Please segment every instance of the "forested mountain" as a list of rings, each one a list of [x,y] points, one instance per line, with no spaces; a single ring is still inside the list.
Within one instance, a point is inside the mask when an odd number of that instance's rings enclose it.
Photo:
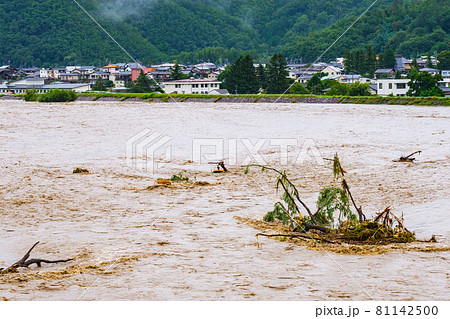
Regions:
[[[78,0],[132,56],[145,63],[156,62],[178,58],[182,62],[227,59],[231,62],[244,52],[250,53],[254,59],[263,59],[276,52],[283,52],[287,58],[312,62],[326,48],[371,4],[373,0],[215,0]],[[18,66],[38,66],[80,64],[90,64],[101,65],[105,63],[130,60],[110,38],[71,0],[0,0],[0,64],[12,64]],[[345,49],[354,49],[371,44],[377,53],[389,48],[407,55],[448,49],[449,37],[449,0],[378,0],[374,7],[328,52],[326,58],[342,56]]]
[[[375,52],[379,53],[387,49],[391,49],[396,53],[409,57],[430,52],[434,53],[450,49],[450,0],[403,1],[399,0],[394,0],[392,4],[385,8],[374,8],[370,11],[333,46],[323,58],[327,59],[342,55],[345,50],[363,49],[368,45],[372,46]],[[351,23],[353,19],[345,19],[328,28],[312,33],[307,37],[298,36],[289,43],[284,46],[282,50],[285,55],[294,58],[302,58],[308,61],[313,60],[326,50],[333,40],[339,37]]]
[[[122,60],[129,61],[130,59],[122,52],[118,46],[111,41],[73,1],[63,0],[0,0],[0,7],[0,64],[11,64],[17,66],[36,66],[77,64],[100,65],[110,61]],[[113,23],[104,19],[102,23],[112,36],[117,37],[122,45],[129,50],[131,54],[141,58],[149,56],[157,59],[165,57],[151,42],[144,38],[138,30],[130,24],[122,23]],[[84,1],[85,8],[93,12],[97,9],[93,1]]]

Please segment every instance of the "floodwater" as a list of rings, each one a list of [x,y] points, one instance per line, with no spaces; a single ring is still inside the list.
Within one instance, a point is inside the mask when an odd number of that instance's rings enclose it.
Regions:
[[[251,153],[245,146],[254,145],[254,153],[267,164],[287,170],[308,205],[313,208],[319,189],[332,181],[330,162],[317,160],[315,150],[324,158],[331,158],[338,152],[354,196],[368,216],[390,205],[394,214],[405,217],[407,227],[424,240],[435,234],[441,246],[450,246],[449,206],[450,202],[450,108],[441,107],[285,104],[213,104],[203,103],[161,104],[122,102],[79,102],[67,104],[26,103],[19,101],[0,101],[0,267],[6,267],[18,260],[36,241],[40,241],[31,257],[50,259],[76,258],[67,264],[47,264],[0,277],[0,297],[12,300],[420,300],[446,300],[450,298],[449,252],[419,252],[399,250],[378,255],[346,255],[314,250],[271,239],[254,237],[258,230],[236,221],[235,216],[261,219],[277,199],[274,176],[253,168],[247,176],[240,166]],[[127,141],[145,128],[171,138],[155,155],[158,161],[166,157],[153,172],[139,168],[143,158],[134,152],[127,166]],[[212,159],[224,158],[232,163],[235,148],[237,160],[228,174],[211,174],[215,167],[202,157],[202,162],[195,161],[194,145],[218,144],[200,149]],[[167,178],[180,172],[192,180],[208,182],[208,185],[189,184],[171,188],[150,188],[158,177]],[[399,163],[391,161],[420,149],[415,163]],[[289,143],[287,158],[281,155],[279,143]],[[71,174],[76,167],[87,168],[91,174]],[[224,144],[224,154],[211,154],[221,148]]]

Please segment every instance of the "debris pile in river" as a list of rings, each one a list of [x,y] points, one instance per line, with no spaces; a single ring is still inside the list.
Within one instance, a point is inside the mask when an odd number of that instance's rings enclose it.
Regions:
[[[336,244],[339,243],[381,245],[397,243],[406,243],[415,241],[415,234],[406,229],[403,222],[403,218],[399,218],[392,213],[389,206],[380,213],[376,214],[373,219],[368,219],[362,211],[362,207],[357,205],[345,177],[346,172],[342,167],[337,155],[331,161],[333,162],[334,184],[321,190],[317,203],[317,208],[314,214],[300,197],[299,191],[289,179],[286,172],[265,166],[257,165],[250,165],[246,170],[247,174],[250,166],[262,168],[263,172],[275,172],[277,176],[277,190],[281,188],[282,194],[280,201],[276,202],[273,210],[267,213],[264,218],[264,222],[280,222],[284,225],[289,227],[289,231],[281,234],[267,234],[261,233],[257,236],[276,237],[286,236]]]
[[[73,174],[89,174],[89,170],[87,169],[82,168],[78,167],[77,168],[73,170]]]

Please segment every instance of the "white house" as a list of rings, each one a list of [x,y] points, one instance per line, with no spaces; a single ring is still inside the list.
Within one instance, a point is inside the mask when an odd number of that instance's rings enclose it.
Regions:
[[[80,71],[83,74],[88,74],[94,72],[96,68],[95,66],[67,66],[66,68],[66,72],[72,72],[76,70]]]
[[[60,69],[55,68],[51,68],[47,69],[43,68],[40,70],[39,71],[39,77],[42,78],[47,78],[56,79],[60,77]]]
[[[441,73],[442,77],[445,78],[450,78],[450,70],[442,70]]]
[[[443,80],[438,82],[438,86],[444,91],[446,91],[450,90],[450,78],[443,78]],[[447,90],[444,90],[445,89]]]
[[[96,81],[100,79],[104,81],[108,80],[110,75],[109,73],[100,71],[96,71],[98,72],[94,72],[90,74],[89,75],[89,80],[94,83]]]
[[[388,96],[392,94],[394,96],[406,96],[407,91],[411,88],[407,85],[410,80],[411,79],[378,79],[376,83],[377,83],[377,89],[378,87],[377,94],[380,96]]]
[[[314,76],[312,75],[303,74],[303,72],[297,71],[290,71],[293,72],[298,72],[298,74],[295,74],[295,75],[294,79],[298,80],[296,81],[302,84],[305,84]]]
[[[120,68],[118,65],[110,64],[105,66],[99,71],[103,72],[110,73],[118,73]]]
[[[342,70],[332,66],[328,66],[322,70],[322,74],[323,73],[327,74],[327,76],[340,76],[342,74]]]
[[[49,72],[48,72],[49,70],[44,68],[39,71],[40,73],[40,78],[49,78]]]
[[[296,79],[300,76],[304,74],[305,73],[297,70],[288,70],[288,74],[289,78]]]
[[[213,72],[208,74],[208,79],[211,80],[216,81],[218,78],[220,74],[219,72]]]
[[[110,75],[109,76],[109,81],[112,81],[114,85],[114,87],[119,88],[125,88],[125,80],[121,79],[118,75],[112,74]]]
[[[189,79],[181,80],[165,82],[165,86],[164,89],[165,93],[172,94],[209,94],[213,90],[219,89],[221,82],[219,81],[215,81],[207,79],[197,79],[191,78]]]

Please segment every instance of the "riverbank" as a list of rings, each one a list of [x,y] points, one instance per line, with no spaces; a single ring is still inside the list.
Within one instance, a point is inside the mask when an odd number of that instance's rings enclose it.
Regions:
[[[97,101],[126,102],[174,103],[189,102],[224,103],[297,103],[320,104],[364,104],[387,105],[406,105],[429,106],[450,106],[450,98],[434,97],[392,97],[370,96],[365,97],[359,96],[352,97],[334,96],[291,95],[192,95],[182,95],[178,94],[174,95],[150,93],[79,93],[77,101]],[[23,98],[23,95],[0,96],[0,100],[19,100]]]

